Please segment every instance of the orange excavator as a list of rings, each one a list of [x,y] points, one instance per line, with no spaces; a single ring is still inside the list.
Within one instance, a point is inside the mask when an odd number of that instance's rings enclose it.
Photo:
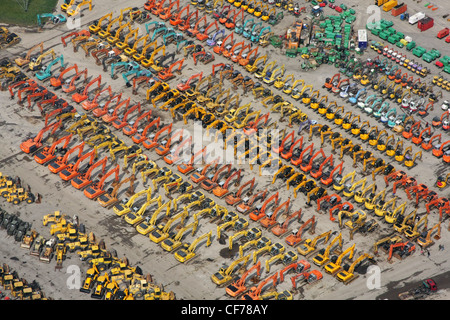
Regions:
[[[300,165],[300,169],[304,172],[309,172],[312,168],[314,159],[320,155],[324,158],[326,158],[325,153],[324,153],[322,148],[314,154],[309,160],[308,162],[304,160]]]
[[[265,114],[260,116],[255,120],[253,121],[249,121],[245,127],[243,128],[243,132],[248,136],[250,136],[257,132],[260,128],[259,125],[261,124],[266,125],[269,119],[270,113],[271,112],[269,112]]]
[[[109,108],[111,104],[115,102],[115,103],[120,104],[121,99],[122,97],[122,93],[118,93],[120,94],[115,95],[108,100],[104,105],[100,105],[99,107],[92,110],[92,114],[93,116],[98,118],[102,117],[108,113]]]
[[[191,25],[191,18],[192,20],[192,24],[194,24],[198,19],[199,11],[197,10],[193,12],[185,19],[180,23],[178,25],[178,29],[181,31],[186,31]]]
[[[81,103],[83,110],[88,111],[94,110],[94,109],[98,107],[99,103],[99,100],[104,93],[108,93],[110,100],[113,96],[111,86],[108,86],[97,93],[92,100],[86,100]]]
[[[293,270],[297,273],[300,273],[305,272],[310,269],[311,266],[309,262],[305,260],[300,260],[298,261],[293,263],[287,266],[279,272],[280,279],[280,283],[284,281],[284,274],[292,270]]]
[[[227,164],[219,168],[211,179],[207,178],[202,181],[200,185],[203,189],[207,191],[211,191],[213,188],[217,186],[217,181],[219,178],[220,174],[227,170],[227,175],[230,175],[231,169],[231,164]]]
[[[311,284],[323,278],[323,274],[318,270],[315,269],[310,272],[303,272],[291,277],[291,281],[293,286],[292,289],[295,290],[297,289],[297,281],[302,280],[307,283]]]
[[[59,144],[63,143],[64,142],[63,146],[57,150],[63,152],[66,151],[67,147],[71,140],[73,134],[69,134],[69,135],[62,137],[56,141],[49,147],[44,147],[40,152],[36,153],[34,158],[36,162],[42,165],[44,165],[55,158],[56,156],[55,152],[56,152]]]
[[[178,171],[186,175],[187,175],[194,170],[194,166],[193,165],[198,162],[201,162],[206,159],[206,151],[207,147],[204,147],[204,148],[198,151],[194,154],[191,157],[188,163],[180,163],[177,167]],[[196,160],[200,158],[202,160]]]
[[[150,122],[142,131],[143,132],[138,132],[141,130],[137,130],[137,131],[132,137],[132,141],[137,144],[139,144],[146,140],[147,140],[147,135],[149,132],[149,130],[154,128],[159,129],[160,127],[160,121],[161,121],[160,117],[158,117]]]
[[[147,138],[143,141],[142,142],[143,146],[147,149],[152,149],[159,145],[159,141],[158,140],[161,135],[165,132],[167,131],[167,136],[171,134],[172,128],[172,123],[170,123],[159,130],[151,140],[151,137]]]
[[[77,75],[78,71],[78,67],[77,64],[75,64],[71,66],[66,68],[60,73],[58,77],[51,77],[50,79],[50,83],[52,87],[59,88],[63,83],[63,79],[66,74],[71,71],[74,70]]]
[[[187,35],[192,37],[196,37],[196,35],[200,32],[199,27],[200,23],[203,22],[204,22],[203,28],[206,28],[207,20],[206,21],[206,16],[204,16],[199,19],[198,20],[193,27],[189,27],[186,31]]]
[[[171,19],[170,17],[169,21],[172,26],[176,26],[184,22],[185,22],[186,19],[188,19],[190,11],[190,5],[188,4],[180,10],[178,12],[176,15],[172,14]],[[182,18],[185,11],[186,13],[186,15],[184,19]]]
[[[195,172],[190,175],[190,179],[195,183],[198,184],[205,180],[207,177],[206,175],[208,171],[209,170],[213,168],[214,168],[214,172],[216,172],[218,165],[218,161],[220,160],[220,156],[213,161],[209,163],[207,163],[201,170],[200,168]]]
[[[286,243],[289,245],[294,247],[301,243],[302,239],[302,233],[305,228],[310,224],[311,224],[309,231],[310,234],[314,234],[315,230],[315,215],[312,215],[314,216],[307,221],[294,233],[294,232],[285,239]]]
[[[290,198],[288,198],[285,202],[280,205],[272,212],[268,212],[265,217],[259,220],[262,227],[263,227],[270,230],[273,227],[277,224],[277,220],[276,220],[279,213],[284,209],[284,213],[287,214],[289,211],[290,202]]]
[[[128,124],[128,118],[133,112],[137,110],[137,115],[139,116],[141,113],[141,105],[139,101],[138,103],[131,107],[124,113],[123,117],[121,117],[119,116],[116,120],[112,121],[112,124],[114,128],[119,130],[127,126]]]
[[[181,73],[181,69],[184,63],[184,58],[173,63],[168,67],[158,72],[158,76],[161,80],[166,81],[167,81],[175,77],[172,70],[176,67],[178,66],[178,69],[177,67],[176,72]]]
[[[302,213],[302,209],[301,209],[288,216],[286,219],[283,223],[278,223],[280,224],[276,225],[271,229],[272,233],[278,237],[281,237],[288,232],[289,225],[292,221],[293,218],[297,217],[297,220],[300,221]]]
[[[246,192],[252,192],[255,182],[255,178],[254,178],[250,180],[241,185],[241,186],[237,192],[233,192],[228,194],[225,198],[225,202],[228,204],[233,206],[239,204],[242,200],[242,195],[244,188],[248,187],[249,185],[249,191]]]
[[[289,138],[290,139],[290,143],[289,146],[286,151],[290,149],[290,146],[294,143],[295,131],[292,131],[283,138],[279,144],[274,144],[276,145],[272,146],[272,151],[277,154],[281,154],[284,151],[286,142]]]
[[[138,130],[141,120],[145,119],[147,122],[150,121],[152,114],[152,110],[148,110],[148,111],[143,113],[139,115],[135,121],[129,121],[127,125],[122,128],[122,131],[125,135],[130,136],[134,135]]]
[[[284,148],[281,153],[280,156],[284,159],[289,160],[292,158],[294,151],[294,150],[298,144],[298,146],[297,148],[301,151],[303,147],[303,135],[301,138],[294,141],[294,142],[290,144],[290,148]]]
[[[84,195],[88,198],[92,200],[95,199],[105,193],[104,185],[107,178],[112,175],[115,174],[115,178],[113,184],[113,185],[119,183],[119,178],[120,166],[118,165],[112,169],[105,174],[98,182],[93,183],[84,190]]]
[[[120,113],[119,112],[123,105],[125,109],[123,112],[125,112],[128,110],[130,102],[131,102],[131,98],[127,98],[129,99],[124,100],[117,104],[117,106],[113,109],[108,110],[108,112],[101,117],[104,122],[107,123],[112,123],[119,118]]]
[[[310,171],[311,176],[316,179],[318,179],[322,177],[324,165],[325,166],[328,162],[331,167],[334,167],[333,160],[333,156],[332,154],[322,162],[318,168],[317,167],[316,163]]]
[[[60,178],[64,181],[68,181],[82,174],[82,172],[80,169],[81,164],[84,160],[89,158],[89,165],[90,167],[93,163],[96,157],[96,151],[97,150],[93,149],[91,151],[85,154],[80,157],[78,157],[78,159],[74,164],[72,163],[66,165],[64,169],[62,169],[59,173]]]
[[[321,183],[325,185],[326,186],[330,186],[333,182],[335,173],[338,172],[338,175],[341,176],[342,174],[344,161],[342,161],[342,162],[331,170],[331,172],[324,172],[322,175],[320,179]]]
[[[208,32],[211,27],[215,26],[215,30],[218,31],[219,29],[217,21],[214,21],[208,25],[203,31],[196,34],[196,38],[202,42],[208,39],[209,37],[209,36]]]
[[[421,143],[421,147],[425,150],[427,151],[433,148],[433,141],[436,139],[438,139],[440,145],[442,136],[441,134],[435,134],[437,135],[433,135],[431,138],[427,138]]]
[[[279,199],[279,191],[268,198],[263,204],[260,208],[255,208],[249,215],[250,219],[254,221],[258,221],[266,216],[266,212],[265,212],[269,205],[273,200],[273,205],[278,205]]]
[[[198,78],[197,82],[199,82],[202,80],[203,76],[203,72],[199,72],[191,76],[186,80],[181,82],[182,83],[177,84],[177,89],[182,92],[188,90],[192,88],[191,83],[193,80]]]
[[[75,188],[79,190],[80,190],[92,184],[93,183],[92,178],[92,173],[94,169],[101,166],[102,168],[102,173],[103,175],[105,170],[108,159],[106,156],[92,165],[91,165],[86,173],[80,175],[71,180],[71,185]]]
[[[251,210],[252,210],[254,203],[259,200],[264,201],[266,197],[267,193],[267,189],[263,190],[261,190],[257,192],[250,198],[243,198],[242,201],[236,208],[238,212],[245,214]]]
[[[64,156],[58,156],[55,160],[50,162],[48,165],[50,172],[55,173],[55,174],[60,172],[66,168],[69,164],[68,163],[69,156],[77,151],[78,151],[77,160],[81,157],[84,148],[85,142],[82,142],[74,147],[67,151]]]
[[[213,47],[213,52],[220,55],[221,54],[223,53],[227,44],[227,40],[230,39],[230,41],[229,45],[232,45],[234,42],[234,32],[232,32],[222,40],[221,43],[219,41],[215,47]]]
[[[60,127],[62,123],[62,119],[58,121],[51,124],[50,124],[42,129],[35,137],[22,142],[20,145],[20,149],[24,152],[28,154],[33,153],[40,149],[43,145],[43,142],[42,142],[44,134],[48,131],[50,131],[50,135],[53,135]]]
[[[170,150],[172,146],[172,144],[179,143],[183,142],[183,137],[184,131],[183,129],[179,129],[174,133],[170,135],[169,139],[154,147],[156,153],[161,156],[165,156]]]
[[[408,256],[414,253],[416,248],[414,244],[414,243],[407,241],[408,242],[395,243],[391,244],[387,261],[391,262],[392,257],[394,254],[394,248],[396,252],[395,254],[402,259],[404,256]]]
[[[168,7],[164,7],[160,13],[159,14],[159,18],[163,20],[168,20],[173,17],[174,12],[178,12],[180,8],[179,7],[179,0],[178,0],[171,3],[170,3]],[[172,11],[172,10],[174,6],[175,4],[177,9]]]
[[[226,287],[226,293],[230,296],[236,298],[240,296],[241,294],[247,290],[246,284],[246,280],[250,273],[256,270],[256,274],[254,277],[258,280],[261,274],[261,261],[258,261],[258,263],[254,265],[242,274],[242,276],[237,280]]]
[[[242,169],[239,169],[231,174],[226,180],[223,184],[223,185],[220,183],[212,190],[213,194],[220,198],[222,198],[226,196],[229,192],[228,188],[230,183],[234,178],[236,179],[235,184],[236,187],[240,184]]]
[[[168,164],[172,164],[176,163],[181,160],[180,154],[182,151],[185,152],[191,152],[192,144],[192,136],[188,136],[190,137],[184,139],[177,147],[173,153],[170,153],[164,156],[164,161]]]
[[[67,79],[63,85],[62,84],[61,89],[64,93],[69,94],[75,91],[77,87],[76,88],[75,82],[83,76],[84,76],[84,80],[83,83],[86,83],[87,81],[88,70],[87,68],[77,73],[70,79],[70,81]]]
[[[244,294],[241,298],[241,300],[258,300],[260,299],[260,295],[265,285],[272,281],[272,285],[276,287],[278,276],[278,272],[276,272],[276,273],[262,281],[261,282],[257,287],[251,287],[249,291]]]
[[[88,98],[89,88],[93,85],[97,83],[97,90],[99,90],[101,85],[101,81],[102,79],[100,74],[99,76],[95,78],[88,83],[83,90],[78,92],[78,91],[72,95],[72,100],[77,103],[81,103],[82,102]]]
[[[432,149],[432,154],[436,157],[440,158],[443,157],[443,158],[445,157],[444,152],[444,147],[446,147],[449,143],[450,145],[450,140],[447,140],[446,142],[439,144],[441,145],[434,146],[433,151]]]
[[[303,150],[301,152],[299,156],[293,155],[290,160],[290,161],[294,166],[298,166],[304,162],[307,162],[313,156],[314,148],[314,143],[313,143],[307,147]],[[307,154],[308,152],[309,150],[309,154]],[[306,157],[305,155],[306,153]]]
[[[424,134],[426,133],[429,135],[431,135],[431,127],[427,127],[420,132],[421,133],[416,133],[412,136],[411,140],[414,144],[419,145],[421,144],[424,138]]]

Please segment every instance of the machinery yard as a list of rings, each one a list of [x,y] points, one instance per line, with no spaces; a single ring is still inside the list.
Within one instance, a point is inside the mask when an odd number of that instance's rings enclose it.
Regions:
[[[280,2],[270,1],[155,0],[151,1],[92,0],[72,3],[75,11],[60,9],[69,2],[59,1],[53,13],[38,16],[38,26],[26,27],[2,24],[13,36],[2,30],[0,48],[0,161],[0,292],[13,299],[89,300],[93,299],[234,300],[242,299],[305,300],[449,299],[450,180],[450,32],[450,3],[415,1],[352,0]],[[241,8],[250,4],[261,9],[262,18]],[[421,11],[428,17],[412,24],[407,19]],[[223,144],[213,144],[215,137],[231,148],[222,154]],[[66,170],[50,168],[57,161],[67,166]],[[16,271],[15,280],[4,280]],[[42,247],[35,245],[42,235]]]

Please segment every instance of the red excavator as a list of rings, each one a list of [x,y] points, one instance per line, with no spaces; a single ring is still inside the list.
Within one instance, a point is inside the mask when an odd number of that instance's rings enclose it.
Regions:
[[[55,152],[58,151],[65,152],[69,143],[70,143],[73,134],[69,134],[69,135],[62,137],[56,141],[50,146],[48,147],[44,147],[40,152],[36,153],[34,158],[36,162],[42,165],[44,165],[55,158],[56,156]],[[63,143],[64,142],[63,146],[61,148],[57,148],[59,144]]]
[[[50,131],[50,135],[53,135],[60,127],[62,123],[62,120],[50,124],[42,129],[34,138],[31,138],[25,141],[20,144],[20,149],[27,154],[36,152],[38,150],[42,147],[43,143],[42,142],[44,134],[48,131]]]

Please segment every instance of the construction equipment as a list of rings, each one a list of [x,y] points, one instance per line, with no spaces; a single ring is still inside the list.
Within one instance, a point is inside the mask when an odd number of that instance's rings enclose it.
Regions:
[[[50,136],[52,136],[60,127],[62,123],[62,120],[50,124],[42,129],[35,137],[22,142],[20,146],[20,149],[24,152],[28,154],[30,153],[34,153],[40,149],[43,145],[43,142],[42,142],[44,134],[48,131],[50,131]]]
[[[250,258],[250,254],[237,259],[228,266],[224,266],[220,268],[218,272],[214,273],[211,277],[211,279],[214,283],[220,287],[227,285],[232,280],[235,273],[242,269],[245,269]],[[253,268],[253,267],[248,270],[258,269],[258,275],[260,271],[260,267],[256,268],[257,267]]]
[[[251,220],[256,221],[258,221],[266,216],[266,214],[265,212],[267,208],[272,201],[274,201],[274,205],[278,205],[279,199],[279,193],[277,192],[271,196],[265,201],[261,207],[262,208],[257,208],[251,212],[250,212],[249,216]]]
[[[329,262],[329,263],[325,265],[325,271],[330,274],[334,275],[342,269],[341,264],[343,260],[347,255],[348,253],[348,260],[352,260],[354,253],[356,244],[353,244],[353,245],[345,250],[340,254],[335,262]]]
[[[349,283],[354,280],[359,276],[355,274],[354,275],[354,271],[364,260],[369,259],[367,260],[372,260],[373,258],[374,257],[369,254],[365,253],[366,254],[361,254],[348,268],[347,270],[345,266],[344,265],[344,269],[337,273],[337,279],[345,284],[349,284]]]
[[[195,251],[200,242],[201,241],[205,238],[207,238],[206,247],[207,245],[207,247],[211,245],[211,241],[212,231],[209,232],[202,235],[196,239],[190,244],[187,243],[183,245],[183,247],[177,251],[174,255],[177,260],[182,263],[186,263],[187,262],[192,261],[193,258],[197,256],[196,252]]]
[[[98,161],[90,166],[86,173],[82,174],[79,175],[71,180],[71,185],[75,188],[79,190],[80,190],[92,184],[91,176],[94,169],[100,166],[102,166],[102,173],[104,173],[106,165],[108,159],[109,158],[105,157],[104,158]]]
[[[316,225],[315,215],[313,215],[310,219],[305,222],[298,230],[293,231],[291,235],[287,236],[285,240],[287,244],[293,247],[295,247],[301,243],[302,239],[302,234],[305,228],[310,224],[311,224],[309,231],[310,234],[314,234],[315,230],[315,223]]]
[[[406,229],[404,229],[403,233],[404,233],[406,237],[412,241],[418,238],[422,233],[423,232],[418,231],[419,227],[423,224],[424,224],[423,229],[423,231],[427,230],[428,220],[428,215],[426,214],[420,218],[414,225],[415,226],[408,225]]]
[[[259,261],[258,263],[254,265],[242,274],[242,276],[237,280],[226,287],[226,293],[232,297],[238,298],[241,294],[247,290],[247,288],[245,284],[246,280],[250,273],[256,270],[256,274],[253,278],[259,279],[261,272],[261,264]]]
[[[441,222],[438,222],[438,223],[428,230],[427,233],[425,230],[417,239],[417,243],[422,247],[420,248],[424,249],[434,244],[434,242],[431,238],[431,236],[435,230],[436,228],[437,232],[433,239],[437,240],[440,239],[441,229]]]
[[[35,154],[34,158],[37,163],[44,165],[50,161],[57,157],[56,156],[55,152],[65,152],[69,143],[70,143],[72,137],[72,133],[68,135],[63,137],[54,142],[50,147],[45,147],[40,151]],[[64,143],[61,148],[57,146],[62,143],[63,141]]]
[[[321,266],[325,265],[330,259],[330,253],[337,241],[338,243],[339,253],[341,249],[342,251],[342,244],[343,242],[341,233],[338,234],[330,243],[326,248],[321,249],[317,255],[313,258],[313,261],[316,265]]]
[[[43,53],[43,42],[37,44],[28,50],[27,53],[19,57],[14,60],[16,64],[20,67],[27,65],[31,62],[32,52],[36,50],[36,49],[40,49],[40,55],[44,54]]]
[[[324,244],[327,243],[331,235],[331,230],[328,231],[323,233],[319,235],[313,239],[306,239],[297,250],[300,254],[304,256],[308,256],[311,255],[317,251],[316,248],[317,242],[322,239]]]
[[[266,285],[272,281],[272,286],[276,286],[278,276],[278,272],[276,272],[276,273],[269,277],[261,281],[259,285],[256,287],[252,287],[245,293],[241,296],[241,300],[259,300],[260,298],[261,293],[263,290],[265,285]]]

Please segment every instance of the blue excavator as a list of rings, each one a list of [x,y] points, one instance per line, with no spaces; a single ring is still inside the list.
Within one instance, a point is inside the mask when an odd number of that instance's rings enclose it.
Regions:
[[[44,26],[45,22],[50,21],[55,25],[60,23],[64,23],[68,20],[67,19],[64,15],[60,14],[55,14],[57,15],[50,13],[44,13],[40,14],[37,14],[37,19],[38,27],[41,28]],[[50,18],[44,22],[43,22],[45,18]]]

